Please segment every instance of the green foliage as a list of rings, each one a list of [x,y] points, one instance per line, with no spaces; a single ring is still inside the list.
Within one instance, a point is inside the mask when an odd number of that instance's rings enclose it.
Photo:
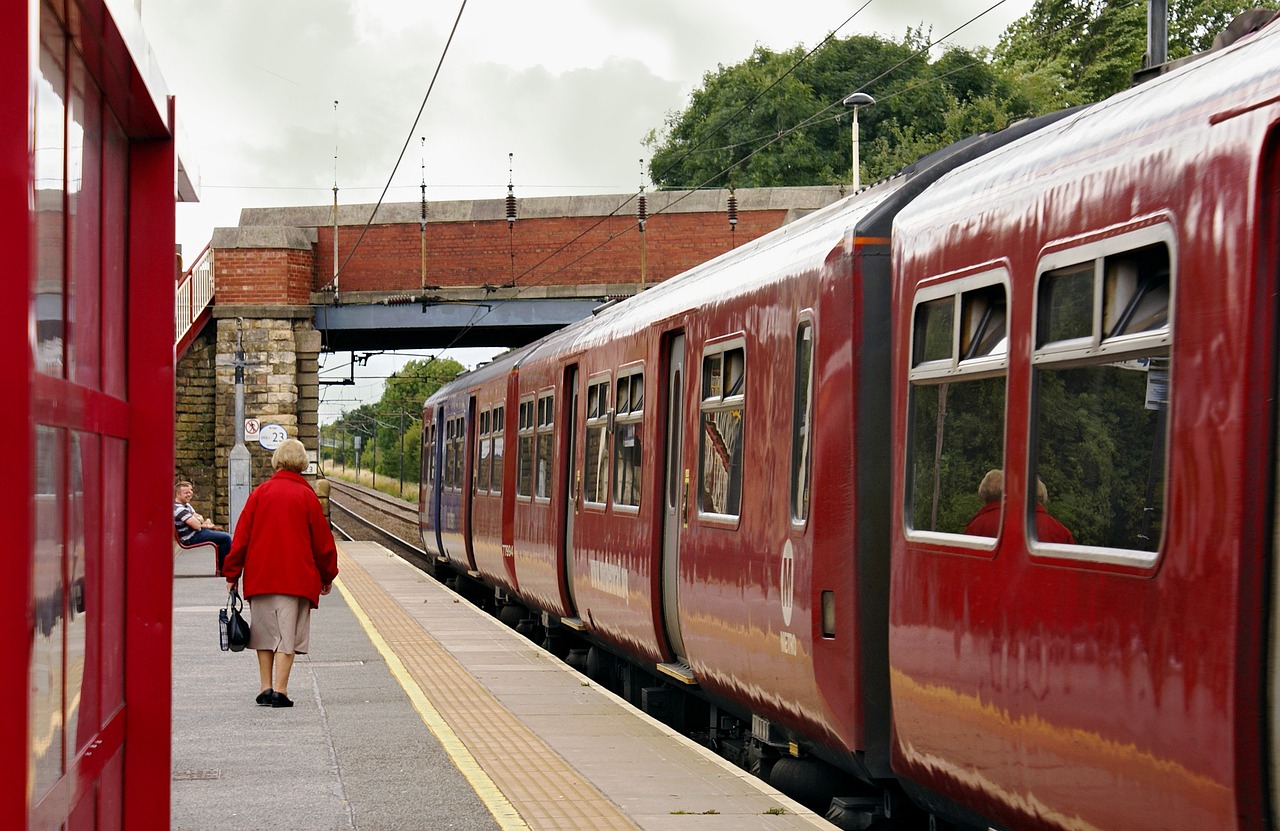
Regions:
[[[361,437],[360,469],[374,471],[376,475],[416,482],[419,470],[422,405],[430,395],[467,368],[453,359],[410,360],[396,373],[387,378],[381,398],[375,404],[365,404],[345,413],[331,424],[323,425],[320,430],[325,457],[352,467],[356,467],[355,436]]]
[[[859,109],[861,180],[867,182],[890,175],[928,153],[967,136],[1002,128],[1015,119],[1103,99],[1131,85],[1133,73],[1142,67],[1146,44],[1146,4],[1135,0],[1038,0],[1029,13],[1006,30],[995,50],[950,48],[938,54],[924,29],[909,29],[900,41],[859,34],[825,42],[806,59],[803,46],[779,52],[758,45],[745,61],[706,73],[683,112],[669,114],[662,129],[651,131],[645,142],[653,151],[649,176],[659,188],[806,186],[844,183],[850,181],[851,117],[840,101],[854,91],[868,92],[877,104]],[[1208,49],[1214,38],[1237,14],[1256,6],[1276,7],[1276,2],[1255,3],[1248,0],[1170,0],[1169,53],[1171,60]]]

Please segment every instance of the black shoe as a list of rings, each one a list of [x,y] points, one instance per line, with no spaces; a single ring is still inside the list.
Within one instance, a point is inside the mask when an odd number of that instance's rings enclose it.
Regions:
[[[273,708],[284,708],[293,707],[294,703],[283,693],[271,691],[270,706]]]
[[[272,702],[273,692],[270,688],[259,693],[255,700],[257,705],[264,706],[270,706]]]

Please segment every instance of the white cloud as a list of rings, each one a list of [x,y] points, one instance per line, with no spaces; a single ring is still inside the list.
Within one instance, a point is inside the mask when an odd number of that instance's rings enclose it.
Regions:
[[[417,129],[410,130],[457,15],[459,4],[399,0],[145,0],[142,21],[189,140],[184,159],[200,169],[201,203],[178,205],[178,240],[189,260],[203,248],[215,227],[236,225],[241,207],[331,204],[336,169],[342,203],[375,202],[408,138],[388,201],[417,201],[424,159],[430,199],[497,198],[506,195],[509,153],[513,153],[516,195],[631,192],[640,186],[644,136],[684,107],[705,73],[745,59],[757,43],[776,49],[815,45],[863,4],[830,0],[783,4],[753,0],[650,0],[646,3],[559,0],[543,3],[469,0]],[[908,27],[923,26],[938,38],[992,5],[986,0],[941,4],[928,0],[873,0],[838,35],[878,33],[899,39]],[[1002,29],[1030,8],[1032,0],[1008,0],[956,38],[963,45],[994,45]]]

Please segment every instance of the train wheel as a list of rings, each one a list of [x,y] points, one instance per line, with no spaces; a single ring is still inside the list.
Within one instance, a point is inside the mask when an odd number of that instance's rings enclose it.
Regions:
[[[507,626],[514,628],[520,623],[527,613],[524,607],[513,603],[509,603],[501,606],[498,613],[498,617]]]
[[[607,689],[612,689],[612,680],[614,664],[612,655],[592,645],[588,650],[585,671],[588,677],[593,681]]]
[[[768,781],[779,790],[818,813],[823,814],[828,810],[834,797],[865,790],[865,786],[858,783],[851,777],[831,766],[816,759],[785,756],[778,759],[773,765]]]

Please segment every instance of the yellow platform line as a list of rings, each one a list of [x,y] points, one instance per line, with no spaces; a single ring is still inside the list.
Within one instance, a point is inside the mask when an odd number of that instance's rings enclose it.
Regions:
[[[353,558],[340,550],[341,577],[335,584],[427,726],[437,738],[504,831],[580,831],[585,828],[621,831],[638,831],[640,827],[498,701]]]

